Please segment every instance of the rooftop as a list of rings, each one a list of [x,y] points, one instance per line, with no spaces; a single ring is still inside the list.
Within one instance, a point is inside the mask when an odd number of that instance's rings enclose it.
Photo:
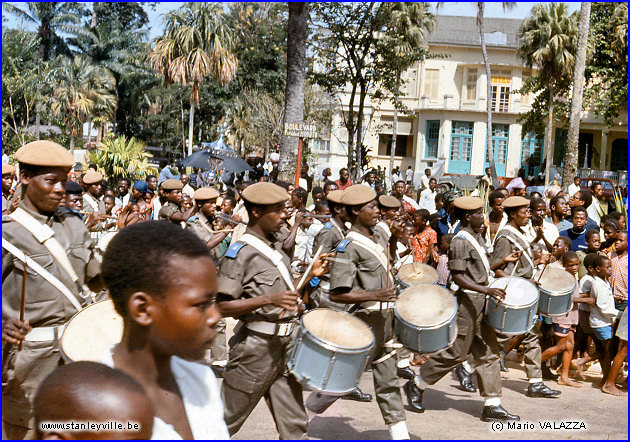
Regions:
[[[448,44],[468,46],[474,45],[475,46],[480,45],[480,38],[476,20],[476,17],[454,16],[449,16],[437,14],[437,20],[434,32],[428,35],[427,39],[430,44]],[[489,47],[518,48],[518,41],[516,35],[522,20],[518,19],[490,18],[486,17],[484,20],[484,28],[486,44]]]

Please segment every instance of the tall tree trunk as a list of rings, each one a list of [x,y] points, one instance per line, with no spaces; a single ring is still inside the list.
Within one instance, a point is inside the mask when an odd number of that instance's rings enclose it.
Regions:
[[[193,135],[194,125],[194,114],[195,106],[191,99],[190,107],[189,124],[189,131],[188,138],[189,136],[188,142],[189,140],[188,151],[188,156],[192,155],[193,149],[193,139],[194,133]]]
[[[87,149],[91,149],[91,138],[92,122],[92,118],[91,115],[88,119],[88,128],[87,145]]]
[[[390,172],[394,167],[394,162],[395,152],[397,143],[396,141],[397,133],[398,113],[397,111],[398,97],[397,93],[394,97],[394,111],[392,131],[391,151],[390,154],[390,162],[389,166]]]
[[[589,29],[591,2],[582,2],[580,13],[578,35],[578,44],[573,82],[572,99],[571,104],[570,117],[562,178],[562,186],[565,194],[577,171],[578,161],[578,149],[579,137],[580,117],[582,106],[585,67],[587,44]],[[585,153],[585,164],[587,156]]]
[[[182,152],[185,157],[186,150],[186,146],[185,131],[184,127],[185,127],[184,115],[183,100],[180,99],[181,116],[182,134],[182,140],[183,144],[182,147]]]
[[[499,187],[499,182],[497,177],[492,138],[492,103],[491,76],[490,64],[489,63],[485,41],[484,29],[483,6],[478,7],[482,9],[478,14],[478,19],[482,53],[483,57],[486,75],[487,95],[487,120],[486,147],[489,159],[489,166],[491,170],[491,178],[492,184],[495,188]],[[497,101],[499,98],[497,92]]]
[[[357,161],[354,176],[353,178],[356,182],[362,173],[364,159],[362,154],[363,136],[364,112],[365,99],[367,95],[367,86],[364,80],[360,82],[360,99],[357,119],[356,140],[356,157]]]
[[[74,137],[71,133],[70,135],[70,151],[73,156],[74,154],[74,148],[75,144]]]
[[[98,6],[98,2],[93,2],[93,7],[91,19],[91,28],[96,28],[98,22],[97,18],[97,14],[96,10]]]
[[[98,127],[98,130],[96,140],[96,147],[98,148],[100,145],[103,137],[104,131],[104,123]]]
[[[36,106],[36,115],[35,126],[36,136],[36,140],[40,140],[40,112],[39,103],[37,103]]]
[[[549,185],[550,174],[550,170],[552,165],[552,147],[553,119],[554,97],[554,85],[552,81],[548,86],[548,91],[549,95],[548,100],[548,113],[547,126],[545,134],[546,163],[545,174],[545,180],[544,184],[545,188]]]
[[[347,167],[350,171],[355,159],[354,150],[355,120],[354,119],[354,103],[356,94],[357,84],[353,82],[349,102],[348,110],[347,129],[348,133],[347,138],[347,150],[348,156]]]
[[[285,102],[284,123],[298,123],[303,122],[304,110],[305,79],[306,61],[306,40],[308,32],[308,2],[290,2],[287,35],[287,76],[285,96]],[[297,164],[298,138],[288,137],[283,134],[280,148],[279,179],[288,182],[294,182]]]

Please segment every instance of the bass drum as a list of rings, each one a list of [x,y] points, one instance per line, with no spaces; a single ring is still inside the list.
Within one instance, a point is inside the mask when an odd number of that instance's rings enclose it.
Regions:
[[[314,309],[304,314],[300,320],[300,328],[288,364],[289,370],[299,381],[313,390],[335,396],[342,396],[354,390],[365,368],[375,341],[374,335],[367,324],[349,313],[327,309]]]
[[[115,232],[106,232],[99,237],[97,244],[97,248],[104,254],[109,243],[118,232],[114,231]]]
[[[436,284],[439,278],[436,270],[432,266],[417,262],[402,265],[397,273],[396,280],[399,290],[401,291],[407,288],[421,284]]]
[[[547,267],[542,274],[542,277],[539,273],[534,276],[534,280],[538,280],[539,277],[540,286],[538,287],[539,295],[538,311],[543,315],[548,316],[562,316],[569,312],[573,306],[573,294],[576,287],[577,281],[575,277],[565,270],[556,268],[551,268]]]
[[[502,277],[493,281],[489,286],[493,288],[508,289],[505,298],[499,303],[494,297],[488,297],[486,304],[486,314],[489,325],[497,331],[504,334],[511,335],[519,335],[527,332],[534,326],[537,316],[537,307],[539,298],[538,291],[535,285],[526,279],[518,277]]]

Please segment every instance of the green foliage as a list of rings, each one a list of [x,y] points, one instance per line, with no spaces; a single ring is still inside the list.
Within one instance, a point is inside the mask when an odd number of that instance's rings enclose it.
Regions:
[[[109,179],[110,184],[115,184],[121,177],[129,177],[132,181],[143,179],[150,174],[155,174],[156,170],[147,162],[152,155],[144,150],[146,145],[142,142],[135,139],[136,138],[127,139],[123,136],[114,137],[113,135],[107,135],[101,146],[98,150],[89,153],[87,157],[88,162],[96,164],[100,172]]]

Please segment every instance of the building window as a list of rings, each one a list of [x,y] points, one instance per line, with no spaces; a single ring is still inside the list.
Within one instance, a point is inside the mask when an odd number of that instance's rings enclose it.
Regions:
[[[408,97],[416,97],[417,91],[416,92],[417,84],[417,68],[407,70],[404,76],[404,82],[405,80],[404,87],[405,95]]]
[[[428,97],[432,101],[437,101],[439,97],[438,98],[439,75],[439,69],[426,69],[425,76],[424,95]]]
[[[466,94],[465,96],[467,101],[472,101],[476,100],[476,88],[478,76],[477,69],[470,69],[467,71],[466,86]]]
[[[506,164],[507,151],[508,141],[508,125],[500,124],[493,124],[492,137],[494,154],[495,158],[495,162],[499,164]],[[486,157],[485,159],[486,163],[489,163],[489,153],[486,148]]]
[[[450,160],[455,161],[470,161],[471,157],[473,132],[473,122],[460,122],[454,121],[452,124],[452,128]]]
[[[391,155],[391,150],[392,134],[379,134],[379,147],[378,154],[382,156],[387,156]],[[407,157],[407,149],[408,139],[411,137],[408,135],[397,135],[396,140],[396,148],[394,156],[397,157]]]
[[[496,112],[509,112],[509,102],[511,86],[511,72],[502,70],[491,74],[492,109]]]
[[[426,142],[425,157],[430,158],[437,158],[439,136],[440,120],[428,120],[427,123],[426,138]]]
[[[524,167],[528,176],[533,176],[538,172],[542,163],[542,143],[534,133],[529,132],[522,141],[521,152],[521,166]]]
[[[311,141],[312,145],[312,151],[315,152],[329,152],[330,150],[330,141],[326,140],[313,140]]]

